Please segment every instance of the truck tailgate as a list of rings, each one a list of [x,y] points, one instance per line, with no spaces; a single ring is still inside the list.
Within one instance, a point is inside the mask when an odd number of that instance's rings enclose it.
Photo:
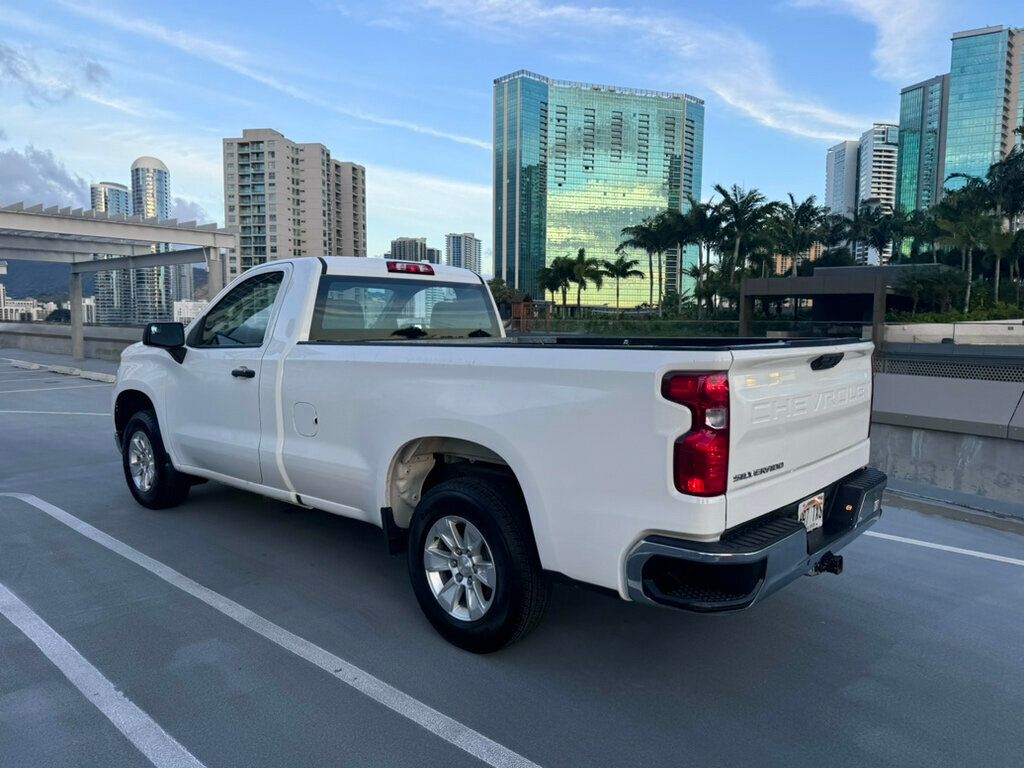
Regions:
[[[850,466],[862,452],[851,449],[866,444],[870,421],[872,344],[866,343],[768,349],[734,350],[729,374],[730,394],[730,434],[729,481],[727,489],[727,526],[733,527],[789,502],[798,501],[798,497],[780,500],[769,489],[790,488],[790,494],[810,494],[860,467]],[[785,477],[793,482],[778,482]]]

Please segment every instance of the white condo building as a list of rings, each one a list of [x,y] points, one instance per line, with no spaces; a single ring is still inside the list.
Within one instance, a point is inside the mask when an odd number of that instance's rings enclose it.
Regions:
[[[226,226],[239,232],[239,252],[229,257],[226,278],[230,280],[251,267],[279,258],[328,255],[366,256],[366,234],[365,167],[353,163],[334,160],[328,148],[318,143],[297,143],[272,129],[244,129],[241,137],[223,139],[223,170]]]
[[[895,211],[899,126],[891,123],[874,123],[872,127],[861,136],[859,148],[858,207],[863,204],[879,207],[886,212]],[[880,254],[864,245],[858,247],[857,259],[862,263],[887,264],[892,256],[891,244]]]
[[[851,217],[855,214],[858,204],[857,200],[859,168],[858,160],[860,143],[856,141],[844,141],[828,149],[826,164],[826,187],[824,201],[826,208],[833,213]]]
[[[450,266],[466,268],[478,273],[481,269],[481,241],[472,233],[451,233],[446,235],[446,258],[445,263]]]

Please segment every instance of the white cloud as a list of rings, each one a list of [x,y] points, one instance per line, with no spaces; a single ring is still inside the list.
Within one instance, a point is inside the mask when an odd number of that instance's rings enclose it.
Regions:
[[[488,142],[472,137],[441,130],[412,121],[379,115],[363,110],[347,108],[321,98],[256,68],[244,51],[221,41],[205,38],[193,33],[171,29],[147,20],[109,11],[72,0],[60,0],[62,5],[76,14],[113,28],[152,39],[200,59],[219,65],[262,85],[290,97],[338,114],[373,124],[396,128],[487,150],[492,147]]]
[[[836,140],[859,134],[872,119],[831,109],[814,98],[790,91],[776,78],[767,49],[735,28],[706,26],[678,16],[629,11],[610,7],[575,5],[571,3],[546,4],[540,0],[421,0],[421,5],[455,25],[469,24],[506,37],[511,34],[556,37],[569,53],[574,42],[582,42],[585,52],[600,49],[605,58],[615,57],[649,71],[668,72],[664,82],[693,84],[693,90],[707,89],[735,109],[770,128],[809,138]]]
[[[11,148],[0,151],[0,205],[20,202],[79,207],[87,205],[87,182],[79,176],[68,170],[62,162],[50,151],[28,146],[23,153]]]
[[[368,235],[368,246],[370,255],[378,255],[386,251],[392,238],[399,236],[426,236],[431,246],[443,249],[445,233],[471,231],[484,240],[490,240],[491,222],[491,186],[482,184],[472,184],[381,166],[367,166],[367,205],[370,228]]]
[[[211,217],[201,205],[193,200],[175,196],[172,200],[170,214],[171,218],[183,222],[195,221],[201,224],[206,223],[211,221]]]
[[[937,44],[948,36],[948,30],[942,22],[948,15],[947,0],[903,0],[896,2],[889,0],[791,0],[790,5],[800,8],[823,8],[834,12],[845,13],[874,27],[877,37],[872,54],[875,64],[874,73],[879,79],[903,85],[907,85],[938,73],[937,52],[942,51],[944,56],[948,48]]]

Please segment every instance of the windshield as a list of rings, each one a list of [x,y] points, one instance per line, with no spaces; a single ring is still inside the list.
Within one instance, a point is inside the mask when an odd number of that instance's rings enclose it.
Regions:
[[[501,333],[486,286],[416,279],[370,278],[326,275],[321,280],[309,337],[310,341],[431,340],[499,337]]]

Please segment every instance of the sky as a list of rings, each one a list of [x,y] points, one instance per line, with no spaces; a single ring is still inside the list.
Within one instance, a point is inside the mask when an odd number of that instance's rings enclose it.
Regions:
[[[251,128],[274,128],[295,141],[325,143],[334,158],[366,165],[369,255],[381,255],[396,236],[426,236],[431,246],[443,248],[445,232],[473,231],[483,241],[486,269],[491,251],[492,79],[525,68],[554,78],[687,93],[706,100],[703,199],[710,197],[715,183],[755,187],[771,197],[823,195],[826,148],[839,140],[856,138],[875,121],[897,121],[900,88],[949,70],[950,34],[987,25],[1024,26],[1024,8],[1009,0],[775,0],[616,2],[612,0],[378,0],[371,2],[316,0],[234,3],[56,0],[10,3],[0,0],[0,204],[17,202],[88,206],[88,183],[102,181],[128,182],[129,166],[140,155],[162,158],[170,170],[175,217],[223,222],[221,139]]]

